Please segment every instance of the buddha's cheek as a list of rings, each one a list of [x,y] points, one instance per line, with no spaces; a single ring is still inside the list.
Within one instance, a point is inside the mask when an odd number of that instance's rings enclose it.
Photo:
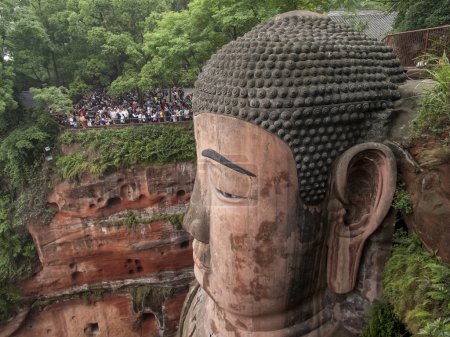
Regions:
[[[255,212],[255,207],[240,208],[238,213],[235,207],[223,207],[214,211],[211,220],[211,239],[210,243],[211,261],[211,271],[207,278],[208,288],[204,287],[222,308],[232,312],[250,315],[263,314],[267,312],[280,310],[284,307],[287,295],[288,279],[285,278],[292,251],[287,245],[293,246],[280,228],[284,224],[262,219]],[[202,275],[203,285],[206,277]]]

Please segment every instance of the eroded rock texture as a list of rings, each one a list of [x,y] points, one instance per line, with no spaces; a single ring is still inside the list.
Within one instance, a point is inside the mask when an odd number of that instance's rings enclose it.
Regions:
[[[425,91],[433,86],[435,82],[428,80],[413,80],[398,88],[402,91],[402,99],[397,102],[394,112],[395,119],[390,134],[391,144],[396,153],[400,176],[411,199],[413,213],[409,215],[405,214],[404,219],[409,228],[418,234],[425,246],[443,259],[446,263],[450,265],[450,234],[448,227],[450,216],[450,178],[448,173],[450,169],[450,150],[447,144],[440,139],[445,137],[432,137],[428,136],[412,142],[409,139],[411,121],[415,118]]]
[[[421,146],[417,145],[411,148],[410,151],[418,161],[422,168],[422,172],[418,172],[406,162],[402,162],[400,169],[408,192],[412,200],[413,214],[404,216],[407,224],[414,232],[418,234],[425,246],[431,251],[442,257],[443,261],[450,265],[450,232],[448,232],[450,215],[450,178],[448,173],[450,172],[450,152],[442,148],[440,144],[425,144]],[[426,163],[431,159],[433,163]]]
[[[33,309],[13,336],[170,336],[174,334],[187,287],[192,278],[192,252],[190,236],[181,229],[179,216],[185,212],[193,186],[195,171],[193,163],[180,163],[155,167],[145,167],[122,170],[101,178],[85,176],[79,183],[64,182],[57,184],[48,199],[49,203],[57,209],[56,215],[48,226],[35,223],[30,225],[30,231],[36,244],[42,268],[30,279],[25,281],[21,286],[24,297],[30,304],[38,298],[41,310]],[[149,308],[139,297],[133,299],[130,294],[146,292],[144,287],[156,288],[162,290],[165,295]],[[89,305],[80,302],[95,293],[95,301]],[[103,298],[97,298],[99,294],[108,294]]]
[[[75,299],[59,301],[41,310],[35,309],[22,326],[13,336],[29,337],[44,336],[54,337],[67,336],[107,337],[112,336],[122,336],[137,337],[142,336],[159,337],[161,331],[166,336],[175,334],[179,314],[179,309],[187,291],[180,291],[164,302],[164,316],[169,318],[167,322],[161,321],[159,315],[149,309],[138,312],[134,310],[131,296],[126,293],[109,294],[98,300],[93,296],[89,299]]]

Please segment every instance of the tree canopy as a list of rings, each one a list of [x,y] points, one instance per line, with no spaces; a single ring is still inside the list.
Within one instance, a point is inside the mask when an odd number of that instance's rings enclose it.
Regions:
[[[450,0],[383,0],[382,2],[389,11],[394,11],[398,13],[395,23],[395,29],[399,31],[403,31],[427,28],[450,24]]]
[[[192,85],[204,62],[222,45],[242,35],[255,25],[279,13],[296,9],[303,9],[324,12],[336,8],[353,8],[358,4],[357,0],[191,0],[1,0],[0,13],[0,41],[3,54],[10,58],[15,88],[26,91],[29,87],[64,86],[68,88],[73,99],[79,97],[94,87],[105,86],[113,97],[118,97],[131,90],[139,92],[159,86]],[[9,80],[12,76],[1,76],[3,81]],[[0,97],[4,102],[3,95],[3,91]]]

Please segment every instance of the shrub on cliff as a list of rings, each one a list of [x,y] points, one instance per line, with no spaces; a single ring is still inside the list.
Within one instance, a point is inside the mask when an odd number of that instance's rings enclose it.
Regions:
[[[27,230],[28,221],[32,218],[39,219],[46,210],[46,193],[48,189],[48,168],[43,166],[44,158],[44,148],[48,146],[52,147],[58,133],[58,127],[48,113],[39,110],[31,111],[20,108],[10,113],[15,115],[17,120],[16,124],[10,124],[6,131],[0,135],[0,292],[0,323],[14,315],[20,303],[20,295],[16,287],[19,280],[29,276],[32,270],[33,262],[37,261],[37,257],[33,242]],[[0,117],[0,124],[6,121]]]
[[[411,198],[408,193],[405,189],[404,185],[399,185],[401,186],[398,186],[395,192],[393,204],[392,203],[393,208],[401,212],[405,215],[409,215],[413,213],[412,203]]]
[[[425,92],[417,117],[412,122],[412,137],[417,138],[425,134],[437,134],[450,130],[450,62],[445,52],[440,58],[429,54],[426,58],[426,63],[431,65],[431,68],[427,70],[432,79],[436,81],[436,85]]]
[[[158,125],[128,128],[114,129],[91,130],[84,132],[66,132],[60,136],[59,141],[61,145],[78,145],[80,151],[67,155],[61,155],[56,162],[56,170],[63,179],[81,179],[85,173],[100,175],[131,166],[152,164],[157,165],[180,162],[191,161],[195,160],[195,142],[192,128]]]
[[[12,284],[23,277],[29,275],[36,254],[33,242],[30,237],[23,232],[25,228],[17,229],[11,215],[8,197],[4,196],[0,198],[0,323],[5,321],[15,314],[17,307],[21,304],[21,299],[19,294]]]
[[[385,296],[394,307],[394,311],[406,324],[411,333],[432,337],[450,335],[450,307],[449,303],[450,295],[450,267],[441,262],[438,258],[431,255],[422,248],[419,238],[414,235],[409,235],[401,231],[396,234],[392,254],[386,265],[384,275],[383,284]]]
[[[387,302],[377,302],[372,305],[371,312],[371,318],[369,324],[363,332],[362,331],[361,337],[400,337],[408,335],[404,326],[394,311],[391,304]]]

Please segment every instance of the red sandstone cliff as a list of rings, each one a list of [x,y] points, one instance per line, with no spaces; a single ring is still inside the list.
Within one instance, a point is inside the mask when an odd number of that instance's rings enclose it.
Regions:
[[[190,237],[172,220],[185,212],[192,189],[195,175],[195,168],[193,163],[181,163],[155,167],[126,169],[100,178],[87,176],[79,183],[62,182],[56,185],[48,199],[49,203],[58,210],[50,225],[30,224],[30,231],[36,244],[42,268],[21,285],[23,296],[32,309],[26,310],[0,332],[0,336],[121,336],[174,336],[178,322],[180,310],[189,284],[193,277],[192,266],[192,254]]]

